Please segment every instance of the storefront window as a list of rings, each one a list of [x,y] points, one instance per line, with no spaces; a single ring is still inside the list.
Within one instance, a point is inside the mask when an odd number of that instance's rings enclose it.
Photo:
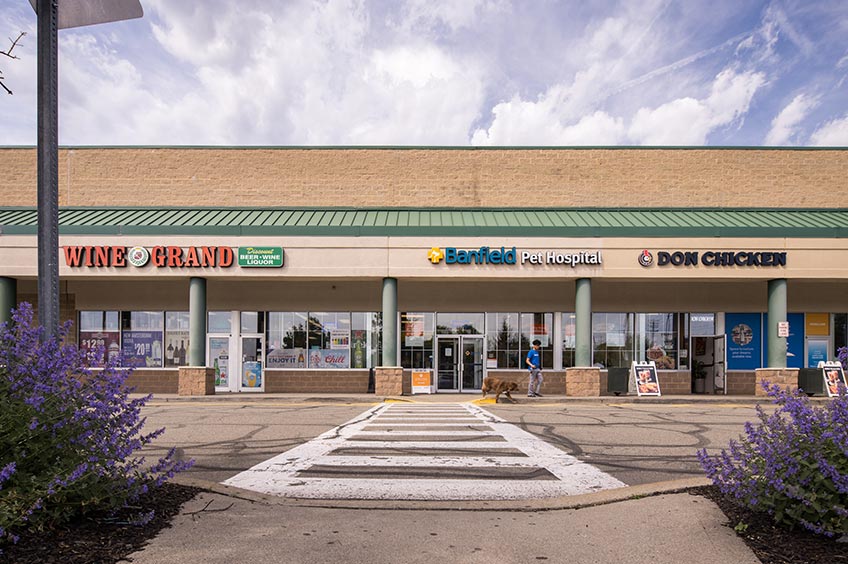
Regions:
[[[834,337],[834,348],[832,358],[835,359],[838,357],[838,349],[848,346],[848,314],[844,313],[837,313],[833,315]]]
[[[120,317],[118,311],[80,311],[78,327],[79,327],[78,338],[79,348],[84,351],[89,359],[90,367],[102,367],[105,359],[116,360],[120,355],[121,350],[120,341]]]
[[[573,313],[562,313],[562,329],[563,333],[562,352],[562,367],[566,368],[575,366],[576,330],[576,315]]]
[[[309,368],[349,368],[350,354],[350,312],[310,312],[308,320],[308,336],[309,352],[307,361]]]
[[[227,311],[208,311],[207,330],[209,333],[224,334],[231,334],[231,321],[232,317],[231,312]]]
[[[240,329],[242,334],[251,333],[264,333],[264,325],[265,317],[264,312],[257,312],[240,312]]]
[[[485,317],[483,313],[436,313],[437,324],[436,331],[438,335],[445,335],[454,334],[458,335],[467,334],[475,334],[480,335],[484,334],[484,325]]]
[[[487,368],[515,369],[521,368],[520,359],[519,313],[486,313],[487,357]]]
[[[266,368],[307,368],[307,326],[308,314],[304,312],[268,312],[267,351]]]
[[[188,365],[188,355],[190,330],[189,327],[189,312],[165,312],[165,333],[164,366],[169,367]]]
[[[160,311],[134,311],[130,312],[122,312],[121,318],[122,332],[122,366],[155,368],[163,366],[164,314]]]
[[[673,313],[639,313],[636,318],[637,334],[636,344],[637,348],[636,353],[639,361],[654,361],[658,370],[671,370],[677,368],[677,316]]]
[[[541,345],[540,352],[542,360],[542,368],[549,369],[553,368],[553,313],[520,313],[520,329],[521,333],[520,352],[519,362],[522,368],[526,368],[524,361],[531,345],[532,341],[537,339],[541,341]]]
[[[367,312],[352,312],[351,317],[351,336],[350,340],[351,354],[351,368],[358,369],[370,368],[381,365],[381,352],[382,314]]]
[[[433,369],[434,314],[430,312],[401,312],[401,367],[415,369],[422,368]]]
[[[602,368],[619,367],[629,367],[633,359],[633,347],[634,313],[593,313],[592,318],[593,344],[593,364]]]

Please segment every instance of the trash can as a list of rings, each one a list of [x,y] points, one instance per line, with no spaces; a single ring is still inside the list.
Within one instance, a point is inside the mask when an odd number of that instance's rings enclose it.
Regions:
[[[819,395],[824,395],[824,386],[822,370],[818,368],[800,368],[798,376],[798,387],[802,389],[808,396]]]
[[[705,393],[705,386],[706,376],[695,376],[694,381],[694,393],[701,394]]]
[[[616,395],[626,394],[628,391],[628,382],[630,370],[628,368],[614,367],[608,368],[608,380],[607,391]]]

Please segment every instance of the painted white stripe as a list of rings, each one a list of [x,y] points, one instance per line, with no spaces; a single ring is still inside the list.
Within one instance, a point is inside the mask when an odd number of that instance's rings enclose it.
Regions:
[[[462,436],[500,436],[500,433],[493,430],[469,431],[462,430],[440,431],[424,431],[402,430],[380,431],[365,431],[357,432],[356,436],[434,436],[443,435],[447,437]]]
[[[328,455],[313,460],[313,464],[331,466],[374,466],[397,467],[498,467],[532,467],[524,457],[496,456],[454,457],[441,455],[433,456],[383,456],[379,455],[361,456],[340,456]]]
[[[332,478],[310,478],[298,477],[292,478],[279,476],[270,480],[259,480],[253,484],[246,484],[239,486],[262,493],[297,498],[326,499],[445,500],[519,500],[583,494],[606,489],[603,485],[589,482],[540,480],[449,480],[441,479],[423,480]]]
[[[577,494],[625,486],[622,482],[546,443],[537,437],[472,404],[463,404],[464,409],[473,425],[488,425],[491,429],[484,432],[449,431],[446,436],[502,436],[506,442],[482,441],[357,441],[350,438],[364,434],[370,436],[410,436],[433,435],[432,431],[389,432],[364,430],[371,425],[395,425],[399,423],[376,423],[376,419],[385,420],[391,406],[376,406],[354,419],[306,443],[279,455],[231,478],[224,483],[265,493],[289,497],[332,499],[413,499],[418,500],[523,499]],[[316,464],[331,466],[352,466],[387,467],[424,466],[429,468],[486,467],[509,467],[544,468],[559,480],[413,479],[306,478],[296,475]],[[442,454],[434,456],[333,456],[332,451],[339,449],[403,449],[411,451],[418,449],[437,449],[442,452],[460,451],[481,453],[473,456]],[[503,449],[514,449],[524,453],[525,457],[486,456],[484,452],[496,452]],[[458,425],[454,423],[421,423],[429,417],[422,408],[420,416],[412,418],[417,423],[404,423],[408,425]]]
[[[407,427],[449,427],[466,428],[470,425],[463,423],[369,423],[367,427],[380,427],[387,426],[396,427],[400,426]],[[489,427],[487,422],[476,421],[478,422],[472,424],[472,426]]]

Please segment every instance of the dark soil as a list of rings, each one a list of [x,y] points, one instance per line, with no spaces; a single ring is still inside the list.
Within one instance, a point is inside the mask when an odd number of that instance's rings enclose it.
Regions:
[[[736,504],[720,492],[715,485],[688,490],[693,494],[705,497],[716,503],[728,519],[727,526],[733,528],[738,535],[764,564],[848,564],[848,543],[814,534],[800,527],[792,529],[775,523],[769,515],[762,513],[756,513]]]
[[[179,511],[182,504],[191,499],[202,490],[190,487],[167,483],[139,500],[137,507],[111,517],[102,516],[85,518],[39,533],[28,532],[21,534],[18,543],[14,545],[5,544],[0,547],[3,551],[0,562],[11,564],[114,564],[142,548],[163,529],[168,527],[171,520]],[[126,522],[140,513],[145,513],[155,509],[155,518],[149,523],[142,526],[131,525]]]

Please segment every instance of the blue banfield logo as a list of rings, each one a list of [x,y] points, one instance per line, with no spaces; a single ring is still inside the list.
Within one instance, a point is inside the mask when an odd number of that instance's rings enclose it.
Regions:
[[[562,253],[553,251],[518,251],[516,247],[508,248],[504,247],[494,248],[484,246],[477,249],[458,249],[454,247],[432,247],[426,256],[432,264],[466,264],[489,265],[513,265],[517,264],[577,266],[582,265],[598,265],[602,263],[600,250],[590,251],[583,250]]]

